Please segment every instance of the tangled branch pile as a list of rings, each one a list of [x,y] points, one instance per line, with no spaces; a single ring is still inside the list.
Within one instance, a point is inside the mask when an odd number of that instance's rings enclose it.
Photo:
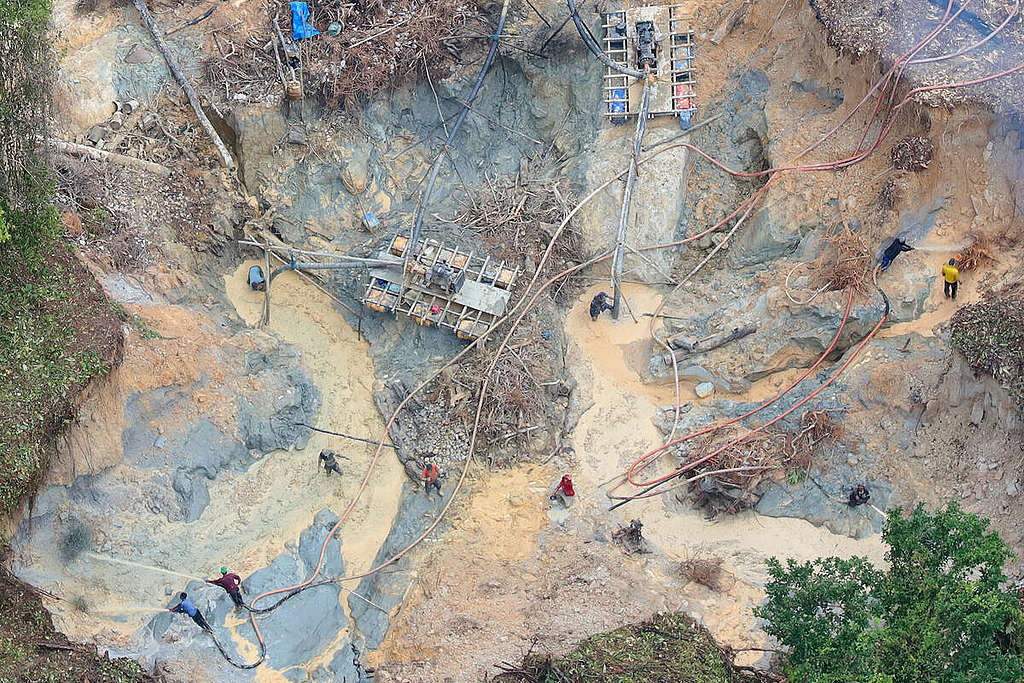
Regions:
[[[873,260],[861,234],[852,230],[845,222],[835,233],[825,236],[821,254],[812,269],[818,287],[825,287],[829,291],[841,291],[851,287],[862,292]]]
[[[825,410],[803,412],[799,427],[795,432],[763,431],[752,435],[742,442],[726,449],[706,462],[691,475],[698,494],[707,502],[728,511],[748,506],[759,498],[755,492],[763,481],[779,473],[797,469],[807,469],[816,455],[824,445],[832,442],[841,435],[841,425],[831,418]],[[729,425],[708,434],[693,447],[693,454],[709,453],[720,448],[740,435],[742,429],[734,425]]]
[[[268,18],[267,32],[245,35],[226,35],[215,40],[222,55],[209,58],[205,64],[208,80],[230,100],[241,94],[244,99],[256,100],[278,89],[279,80],[291,81],[293,71],[301,77],[303,93],[327,107],[352,106],[378,92],[391,89],[426,65],[435,79],[446,77],[467,40],[467,23],[478,17],[479,5],[476,0],[367,0],[360,2],[344,2],[340,0],[315,0],[310,3],[310,24],[321,32],[318,36],[298,41],[294,48],[282,46],[278,36],[291,37],[291,15],[283,12]],[[343,28],[337,36],[330,35],[327,28],[336,23]],[[476,34],[488,35],[491,30],[484,25]]]
[[[547,418],[545,408],[549,402],[542,382],[548,381],[551,349],[548,341],[544,339],[535,325],[525,323],[517,329],[490,376],[490,383],[481,414],[480,434],[486,446],[511,447],[508,451],[514,454],[533,437],[545,435]],[[485,376],[485,372],[493,357],[491,351],[479,348],[459,365],[462,381],[472,387],[471,400],[460,404],[457,414],[468,424],[473,423],[479,391]],[[505,460],[512,462],[514,455],[506,455]]]
[[[1019,288],[1001,291],[985,301],[965,306],[956,312],[951,319],[951,345],[963,354],[972,369],[992,375],[1024,408],[1024,292]]]
[[[532,265],[538,263],[560,224],[575,203],[575,198],[564,179],[550,180],[523,180],[519,174],[498,179],[482,190],[474,202],[464,205],[457,219],[465,228],[474,232],[490,247],[492,256],[517,264],[523,263],[524,259]],[[541,275],[541,281],[580,262],[582,250],[582,235],[570,221],[555,243],[552,253]],[[558,301],[566,304],[574,288],[573,277],[551,291]],[[529,279],[520,278],[519,284],[524,286]]]
[[[959,253],[956,259],[956,266],[960,272],[965,272],[974,270],[980,266],[983,261],[988,260],[993,260],[988,239],[980,235],[969,235],[968,237],[973,240],[970,244]]]
[[[730,589],[736,580],[723,569],[723,559],[718,556],[697,552],[689,554],[679,565],[679,573],[684,580],[702,585],[716,592],[721,592]]]

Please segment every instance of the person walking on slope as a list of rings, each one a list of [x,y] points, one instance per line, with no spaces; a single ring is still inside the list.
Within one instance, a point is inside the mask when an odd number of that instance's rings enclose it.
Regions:
[[[181,592],[179,596],[180,600],[179,604],[169,610],[176,613],[183,613],[188,615],[202,629],[212,634],[212,629],[202,614],[195,606],[188,597],[186,592]]]
[[[342,470],[338,464],[336,458],[340,457],[344,457],[329,449],[324,449],[320,452],[318,462],[322,463],[326,474],[329,476],[332,471],[342,476]]]
[[[565,474],[556,486],[549,499],[553,501],[557,499],[564,508],[568,508],[574,500],[575,494],[572,481],[569,474]]]
[[[600,292],[591,301],[589,310],[592,320],[595,322],[603,311],[609,311],[613,310],[613,304],[609,302],[609,298],[608,294],[604,292]]]
[[[944,280],[944,296],[955,301],[959,282],[959,272],[955,265],[955,258],[950,258],[947,265],[943,266],[942,273]]]
[[[897,236],[890,245],[883,251],[881,266],[881,271],[884,272],[892,263],[899,254],[906,251],[910,251],[915,249]]]
[[[421,478],[425,484],[425,491],[429,497],[431,487],[435,487],[439,496],[443,497],[441,489],[440,472],[436,464],[431,461],[427,461],[424,467]]]
[[[240,593],[241,579],[236,573],[229,573],[226,567],[220,567],[221,577],[213,580],[206,580],[206,583],[220,586],[229,594],[237,609],[245,606]]]

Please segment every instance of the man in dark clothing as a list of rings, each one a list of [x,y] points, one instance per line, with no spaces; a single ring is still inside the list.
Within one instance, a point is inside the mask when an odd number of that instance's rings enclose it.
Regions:
[[[199,627],[208,632],[212,633],[212,629],[201,613],[190,600],[185,592],[180,592],[180,601],[178,605],[169,610],[173,612],[188,614]]]
[[[608,293],[601,292],[593,298],[590,305],[590,315],[593,321],[597,320],[600,314],[604,311],[609,311],[613,310],[613,305],[609,301]]]
[[[261,266],[255,265],[248,270],[248,285],[255,291],[264,291],[266,284]]]
[[[896,237],[893,241],[884,251],[882,256],[881,271],[883,272],[891,265],[894,260],[900,253],[913,250],[914,248],[910,246],[900,238]]]
[[[226,567],[221,567],[221,577],[214,580],[206,580],[207,583],[220,586],[229,594],[237,609],[245,606],[240,593],[240,577],[234,573],[229,573]]]
[[[850,507],[855,507],[867,503],[870,499],[870,494],[866,486],[862,484],[859,484],[851,491],[848,503]]]
[[[323,467],[328,476],[333,471],[342,476],[342,471],[336,460],[339,457],[345,458],[344,457],[329,449],[323,449],[319,455],[319,461],[323,463]]]

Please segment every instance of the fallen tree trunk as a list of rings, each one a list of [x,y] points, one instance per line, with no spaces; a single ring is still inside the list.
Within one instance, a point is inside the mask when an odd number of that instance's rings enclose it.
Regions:
[[[160,29],[147,6],[145,0],[133,0],[133,4],[140,13],[149,29],[157,47],[162,54],[171,72],[179,83],[186,95],[201,125],[220,153],[223,165],[230,170],[235,170],[235,164],[233,158],[202,109],[199,98],[191,83],[186,79],[177,62],[164,41]]]
[[[171,170],[163,165],[129,156],[110,152],[74,143],[57,140],[49,140],[48,144],[59,151],[71,154],[80,154],[98,161],[115,163],[164,176],[170,175]]]
[[[690,354],[703,353],[709,351],[754,333],[758,328],[757,324],[749,324],[727,332],[723,332],[698,340],[685,339],[681,334],[669,338],[668,342],[673,348],[683,350]]]

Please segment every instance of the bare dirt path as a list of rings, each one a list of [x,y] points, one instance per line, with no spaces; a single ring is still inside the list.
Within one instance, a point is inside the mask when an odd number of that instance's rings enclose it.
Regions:
[[[596,286],[583,294],[567,318],[566,329],[570,339],[568,362],[583,391],[588,392],[592,405],[581,417],[574,435],[579,470],[576,478],[581,507],[594,516],[604,515],[610,501],[598,485],[623,471],[637,457],[664,440],[652,421],[663,397],[672,398],[672,385],[658,387],[642,384],[638,375],[629,367],[629,354],[648,339],[648,318],[640,317],[642,312],[653,312],[659,300],[657,292],[644,286],[628,285],[623,289],[641,323],[637,324],[626,314],[615,323],[605,316],[593,323],[588,312],[589,300],[600,289]],[[760,599],[758,585],[765,579],[764,560],[770,556],[791,557],[801,561],[829,555],[864,555],[877,563],[882,561],[882,546],[878,535],[861,540],[839,536],[802,520],[764,517],[748,512],[707,521],[701,511],[671,502],[671,495],[632,502],[618,510],[622,524],[635,517],[643,520],[645,535],[671,560],[681,560],[696,553],[724,557],[727,567],[739,580],[725,599],[716,599],[712,593],[694,587],[690,600],[713,601],[703,615],[715,636],[723,642],[737,644],[749,638],[754,624],[749,608]],[[681,596],[673,607],[684,607],[688,596]],[[693,400],[688,387],[683,400]],[[620,487],[620,495],[633,487]],[[668,471],[670,465],[662,464],[662,471]]]

